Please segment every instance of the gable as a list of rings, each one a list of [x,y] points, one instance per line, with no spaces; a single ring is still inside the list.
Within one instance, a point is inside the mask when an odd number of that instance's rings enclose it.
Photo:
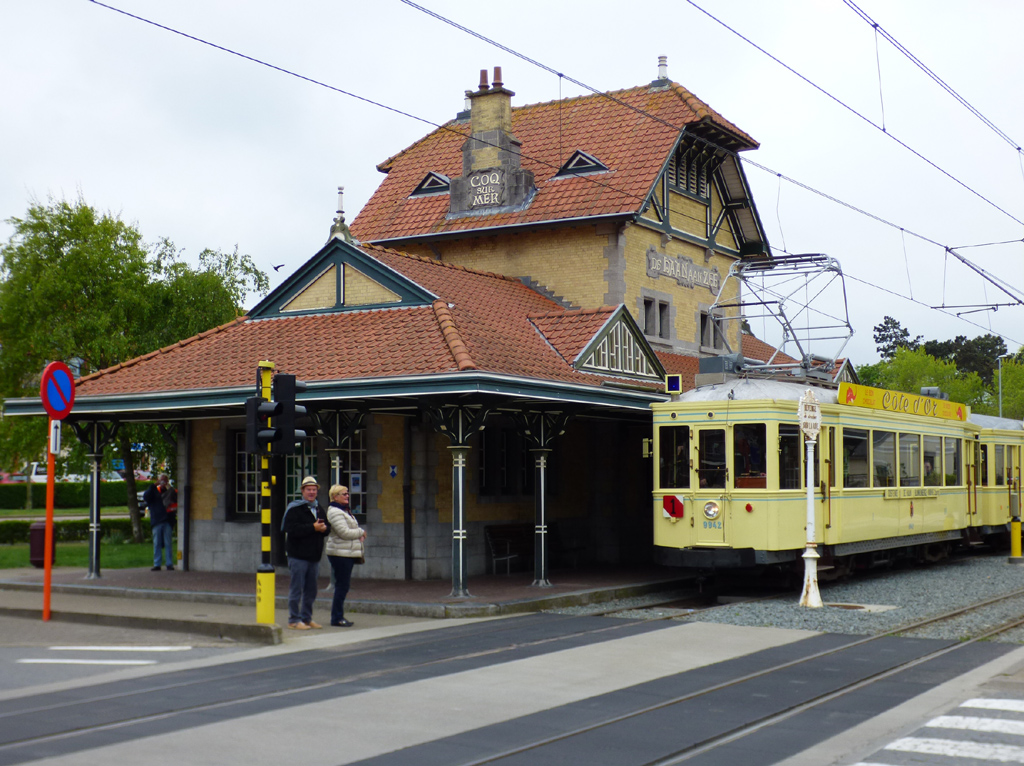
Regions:
[[[318,253],[249,312],[251,319],[319,313],[327,313],[370,308],[422,306],[430,304],[437,296],[355,246],[336,238],[330,242]]]
[[[620,375],[661,382],[665,374],[664,368],[630,313],[621,305],[593,339],[582,351],[574,363],[575,369],[607,375]]]

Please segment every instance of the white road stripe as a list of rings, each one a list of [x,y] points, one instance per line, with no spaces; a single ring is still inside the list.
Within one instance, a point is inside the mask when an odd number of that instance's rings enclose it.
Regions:
[[[906,752],[996,761],[1006,763],[1024,763],[1024,748],[1015,746],[942,739],[907,737],[898,740],[886,746],[885,749]]]
[[[940,716],[928,722],[924,726],[931,727],[1019,735],[1024,735],[1024,721],[966,716]]]
[[[1024,700],[1014,699],[977,698],[961,703],[960,707],[965,707],[1017,712],[1024,712]]]
[[[28,658],[16,660],[19,664],[53,664],[76,665],[129,665],[133,666],[142,665],[150,665],[157,664],[157,660],[111,660],[89,659],[41,659]]]
[[[190,646],[52,646],[48,649],[55,651],[113,651],[124,652],[166,652],[187,651],[193,648]]]

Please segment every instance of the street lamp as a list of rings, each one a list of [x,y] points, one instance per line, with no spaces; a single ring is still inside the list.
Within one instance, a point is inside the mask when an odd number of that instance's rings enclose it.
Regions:
[[[1002,378],[1002,359],[1013,356],[1012,354],[1006,354],[998,357],[998,385],[999,407],[999,417],[1002,418],[1003,414]]]

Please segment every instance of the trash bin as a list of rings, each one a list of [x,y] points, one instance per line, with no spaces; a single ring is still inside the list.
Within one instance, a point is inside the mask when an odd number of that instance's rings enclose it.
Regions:
[[[31,565],[41,569],[45,566],[45,544],[46,522],[34,522],[30,525],[29,532],[29,560]],[[52,543],[52,555],[51,562],[55,564],[55,534]]]

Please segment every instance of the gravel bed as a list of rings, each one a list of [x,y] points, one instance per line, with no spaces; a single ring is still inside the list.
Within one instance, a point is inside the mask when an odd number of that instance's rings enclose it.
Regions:
[[[615,617],[644,617],[671,616],[676,619],[737,625],[787,628],[846,634],[870,635],[894,629],[1024,588],[1024,566],[1008,564],[1005,554],[967,555],[937,564],[897,570],[881,575],[876,574],[850,578],[836,583],[822,583],[819,588],[825,608],[813,609],[798,606],[799,592],[785,594],[773,599],[729,604],[687,614],[685,610],[657,609],[643,610],[643,599],[649,603],[666,599],[665,593],[587,607],[558,610],[562,614],[585,614],[619,608],[642,610],[616,613]],[[928,626],[906,634],[918,637],[958,639],[1024,616],[1024,600],[1022,596],[934,626]],[[1024,643],[1024,627],[999,636],[993,640]]]

